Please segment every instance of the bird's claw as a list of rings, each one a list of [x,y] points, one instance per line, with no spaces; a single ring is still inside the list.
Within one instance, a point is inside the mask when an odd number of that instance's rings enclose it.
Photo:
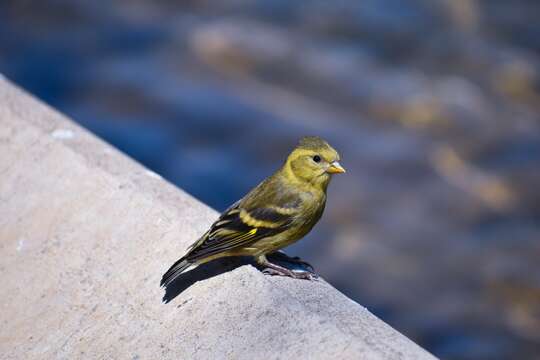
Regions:
[[[266,268],[262,270],[263,274],[267,275],[276,276],[274,275],[283,276],[291,276],[283,272],[276,270],[272,268]]]
[[[290,270],[284,271],[278,270],[271,268],[266,268],[262,271],[264,275],[279,276],[285,276],[297,279],[301,279],[313,281],[314,280],[316,280],[320,277],[316,274],[308,271],[296,271]]]
[[[308,271],[293,271],[295,278],[299,279],[303,279],[313,281],[318,280],[319,276],[316,274],[312,272]]]

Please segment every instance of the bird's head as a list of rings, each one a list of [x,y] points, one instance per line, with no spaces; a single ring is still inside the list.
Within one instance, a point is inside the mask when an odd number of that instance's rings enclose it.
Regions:
[[[304,137],[288,157],[284,167],[285,172],[287,176],[292,177],[297,181],[319,187],[325,190],[330,180],[332,174],[340,173],[344,173],[345,169],[339,164],[340,157],[336,150],[329,145],[326,141],[318,137]]]

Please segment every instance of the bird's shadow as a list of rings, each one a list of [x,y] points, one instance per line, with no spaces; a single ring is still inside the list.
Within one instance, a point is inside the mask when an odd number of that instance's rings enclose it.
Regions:
[[[189,287],[199,281],[205,280],[237,268],[244,265],[252,265],[261,272],[265,268],[257,264],[252,257],[227,257],[213,260],[207,263],[200,265],[196,268],[178,276],[172,283],[165,287],[165,293],[162,300],[164,303],[168,303]],[[267,256],[268,260],[279,265],[286,267],[292,270],[309,271],[313,271],[307,266],[294,261],[294,259],[282,252],[277,252]]]

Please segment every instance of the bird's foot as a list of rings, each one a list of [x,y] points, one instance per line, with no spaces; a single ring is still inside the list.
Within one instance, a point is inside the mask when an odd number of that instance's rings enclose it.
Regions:
[[[275,268],[271,268],[269,267],[262,270],[263,274],[273,276],[286,276],[295,278],[295,276],[293,272],[287,269],[283,270],[276,270]]]
[[[262,271],[264,275],[279,276],[285,276],[297,279],[301,279],[313,281],[318,279],[318,275],[314,273],[312,273],[308,271],[296,271],[285,269],[288,271],[275,270],[277,269],[271,268],[267,268]]]
[[[278,260],[279,260],[293,264],[299,265],[299,266],[304,268],[308,271],[312,273],[314,272],[314,267],[309,263],[303,260],[299,257],[298,256],[292,257],[288,256],[288,255],[281,251],[278,251],[273,253],[272,252],[271,256]]]
[[[276,264],[269,261],[263,255],[257,259],[259,264],[265,267],[262,273],[269,275],[274,275],[285,276],[293,278],[298,279],[314,280],[318,278],[318,275],[308,271],[294,271],[281,266]]]
[[[307,271],[295,271],[287,269],[278,265],[272,264],[274,266],[265,268],[262,272],[266,275],[276,276],[285,276],[297,279],[303,279],[312,281],[318,279],[318,275],[314,273]]]
[[[303,279],[313,281],[318,280],[319,276],[315,273],[310,271],[293,271],[293,274],[294,272],[296,278],[301,279]]]

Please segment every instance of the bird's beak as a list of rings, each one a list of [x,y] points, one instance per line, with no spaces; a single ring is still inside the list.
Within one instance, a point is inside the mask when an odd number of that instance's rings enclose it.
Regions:
[[[340,173],[344,173],[347,171],[336,161],[335,161],[331,163],[329,169],[328,167],[327,172],[331,174]]]

